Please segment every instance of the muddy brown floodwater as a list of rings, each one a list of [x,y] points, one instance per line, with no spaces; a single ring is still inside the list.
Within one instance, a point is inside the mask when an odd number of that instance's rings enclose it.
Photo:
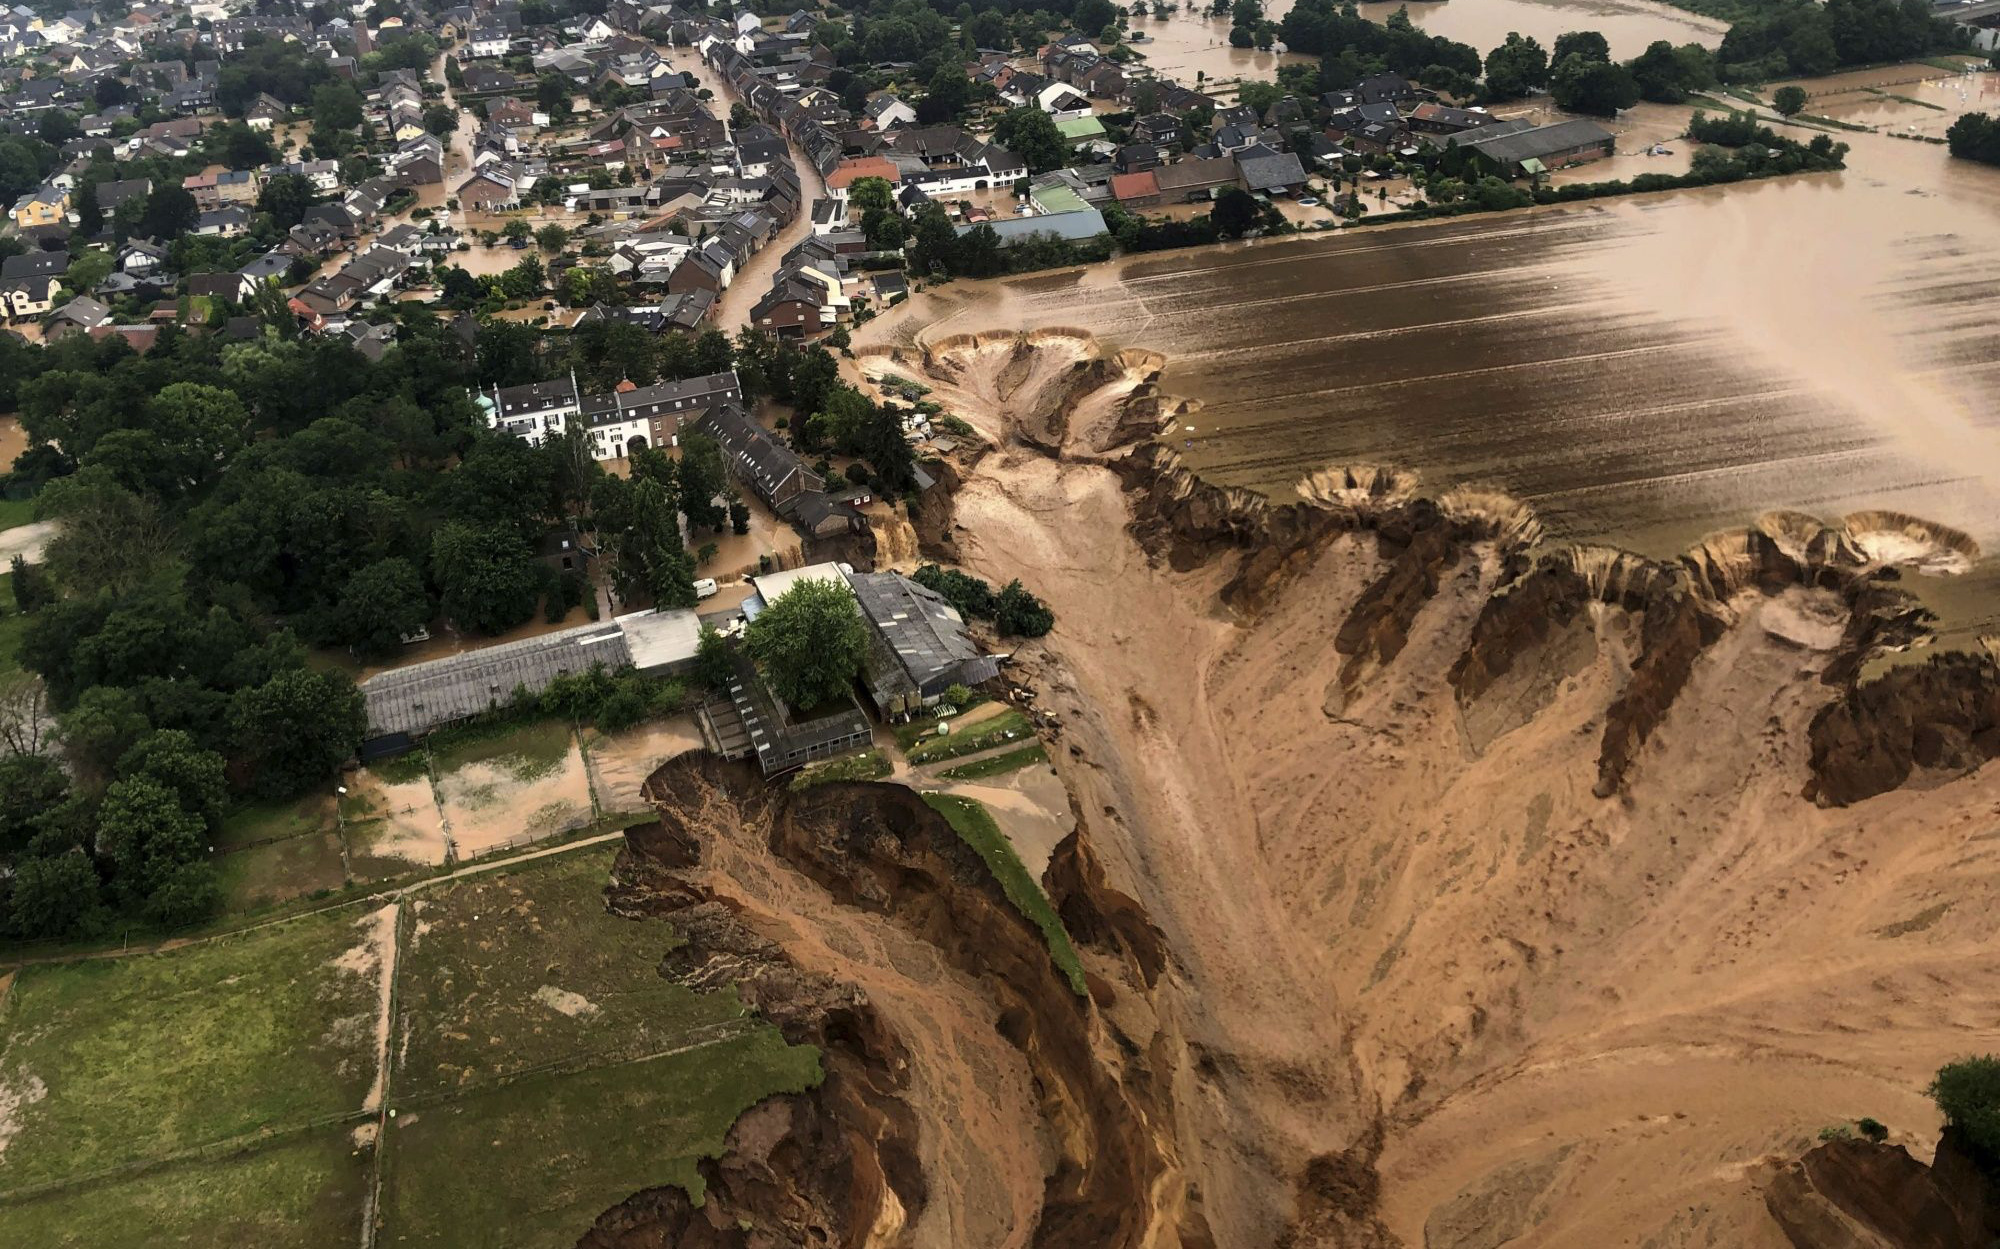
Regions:
[[[1965,530],[1987,551],[2000,547],[2000,330],[2000,284],[1993,280],[2000,172],[1949,160],[1939,146],[1847,133],[1855,148],[1847,172],[1541,211],[1150,256],[993,283],[951,283],[869,329],[876,342],[1052,324],[1082,328],[1115,347],[1143,347],[1167,358],[1162,387],[1200,404],[1169,441],[1204,478],[1281,494],[1321,465],[1379,461],[1418,472],[1427,487],[1492,486],[1529,501],[1554,537],[1609,542],[1659,556],[1772,507],[1836,517],[1868,508],[1912,513]],[[1931,587],[1955,640],[1994,630],[1999,585],[1989,561],[1955,584]],[[1945,113],[1905,108],[1930,126]]]

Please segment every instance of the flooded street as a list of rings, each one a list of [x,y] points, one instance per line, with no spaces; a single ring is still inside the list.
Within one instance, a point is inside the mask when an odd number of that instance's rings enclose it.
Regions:
[[[1849,133],[1855,149],[1847,172],[1406,227],[1148,256],[991,284],[952,283],[870,329],[869,341],[1049,325],[1076,326],[1118,346],[1144,347],[1167,356],[1162,388],[1202,405],[1170,442],[1205,476],[1286,496],[1303,475],[1329,464],[1385,463],[1417,470],[1429,490],[1473,483],[1528,499],[1556,538],[1607,542],[1664,557],[1707,534],[1781,507],[1832,518],[1868,508],[1910,513],[1966,530],[1989,553],[2000,550],[2000,286],[1989,275],[1999,254],[2000,171],[1949,160],[1941,146]],[[1926,595],[1948,616],[1950,641],[1999,629],[2000,580],[1989,557],[1972,575]],[[1897,104],[1914,124],[1942,127],[1946,113]]]

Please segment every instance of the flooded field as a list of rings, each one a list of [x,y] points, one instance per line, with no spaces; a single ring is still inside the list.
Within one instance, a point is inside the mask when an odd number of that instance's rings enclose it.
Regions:
[[[583,826],[593,818],[590,783],[576,739],[568,723],[547,721],[524,726],[493,738],[445,748],[434,753],[437,796],[455,858],[465,861],[511,844],[544,838]]]
[[[1484,54],[1504,42],[1509,32],[1519,32],[1550,48],[1559,34],[1581,30],[1596,30],[1604,35],[1615,58],[1626,59],[1638,55],[1651,43],[1662,39],[1674,44],[1697,43],[1713,48],[1719,45],[1728,24],[1648,0],[1427,0],[1407,5],[1412,22],[1427,33],[1469,44]],[[1362,15],[1383,21],[1403,5],[1378,1],[1357,6]]]
[[[2000,445],[1993,413],[2000,395],[2000,284],[1992,281],[2000,172],[1949,160],[1940,146],[1844,133],[1854,147],[1848,172],[1458,221],[1151,256],[981,286],[953,284],[869,328],[874,339],[1061,324],[1167,356],[1163,388],[1202,405],[1171,443],[1208,477],[1285,495],[1302,475],[1332,463],[1386,463],[1417,470],[1430,488],[1477,483],[1528,499],[1558,538],[1611,542],[1659,556],[1776,507],[1835,517],[1867,508],[1912,513],[1968,531],[1988,553],[2000,550]],[[1933,596],[1959,638],[1999,628],[2000,580],[1991,561]],[[1949,113],[1887,100],[1900,124],[1947,125]],[[1957,97],[1956,81],[1927,88]]]
[[[11,469],[14,459],[27,449],[27,437],[17,418],[13,416],[0,416],[0,472],[5,472]]]
[[[638,812],[648,809],[640,791],[645,780],[667,760],[679,754],[701,749],[704,743],[692,717],[682,714],[608,736],[591,729],[586,740],[591,784],[601,806],[608,812]]]

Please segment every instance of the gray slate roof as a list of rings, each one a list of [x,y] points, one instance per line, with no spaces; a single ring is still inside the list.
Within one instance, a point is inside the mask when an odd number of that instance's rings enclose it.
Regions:
[[[401,732],[417,736],[444,725],[475,716],[509,700],[518,685],[539,693],[559,674],[587,671],[594,662],[614,671],[633,662],[624,630],[614,621],[606,621],[400,668],[377,675],[361,683],[371,737]]]
[[[1474,137],[1468,142],[1461,139],[1461,146],[1469,147],[1494,160],[1506,164],[1540,158],[1613,139],[1612,132],[1589,120],[1573,119],[1530,130],[1484,138]]]

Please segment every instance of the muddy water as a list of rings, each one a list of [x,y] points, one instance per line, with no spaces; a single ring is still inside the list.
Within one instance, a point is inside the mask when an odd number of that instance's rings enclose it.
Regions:
[[[27,437],[17,418],[13,416],[0,416],[0,474],[10,470],[15,458],[27,449]]]
[[[1074,325],[1120,346],[1144,346],[1168,357],[1163,387],[1203,405],[1172,441],[1205,476],[1283,494],[1305,473],[1329,463],[1386,462],[1416,469],[1431,488],[1468,483],[1498,487],[1530,500],[1557,538],[1611,542],[1659,556],[1774,507],[1833,517],[1873,508],[1915,513],[1968,531],[1990,555],[2000,553],[2000,332],[2000,284],[1990,279],[1999,252],[2000,172],[1949,161],[1941,147],[1853,133],[1848,172],[1554,210],[1127,259],[1112,266],[943,288],[875,335],[937,335],[1016,326]],[[1949,617],[1953,641],[2000,629],[1998,561],[1989,558],[1969,577],[1925,590]],[[1917,124],[1937,126],[1946,113],[1904,105]]]
[[[1557,35],[1577,30],[1596,30],[1604,35],[1615,58],[1633,58],[1654,41],[1665,40],[1674,44],[1697,43],[1713,48],[1719,44],[1728,24],[1647,0],[1431,0],[1407,5],[1412,22],[1430,34],[1469,44],[1483,54],[1504,42],[1509,32],[1519,32],[1551,48]],[[1359,4],[1362,15],[1382,21],[1402,6],[1398,3],[1380,2]]]

